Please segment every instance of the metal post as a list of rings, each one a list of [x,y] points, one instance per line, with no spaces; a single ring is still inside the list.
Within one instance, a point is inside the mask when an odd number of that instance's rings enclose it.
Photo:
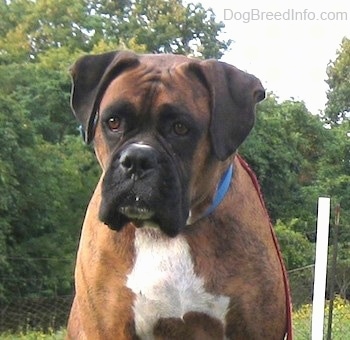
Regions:
[[[330,198],[326,197],[319,197],[318,202],[317,230],[316,247],[315,271],[314,280],[313,307],[312,312],[312,319],[311,340],[322,340],[323,338],[324,315],[325,295],[327,268],[328,246],[329,225],[330,205]]]
[[[328,322],[327,331],[327,340],[332,340],[332,332],[333,314],[333,310],[335,294],[334,289],[335,291],[335,285],[336,267],[337,263],[338,243],[339,226],[340,214],[340,205],[338,204],[335,209],[335,221],[334,226],[333,249],[333,253],[330,271],[329,282],[329,292],[330,296],[329,305]]]

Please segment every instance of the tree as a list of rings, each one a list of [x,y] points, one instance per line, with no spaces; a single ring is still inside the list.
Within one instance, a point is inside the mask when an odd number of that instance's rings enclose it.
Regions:
[[[279,220],[276,221],[275,229],[280,245],[286,267],[289,272],[289,282],[291,289],[293,305],[296,307],[311,301],[311,290],[313,278],[311,272],[313,270],[312,265],[314,262],[314,245],[308,241],[308,240],[302,232],[296,231],[299,227],[300,223],[297,219],[293,219],[285,223]]]
[[[305,204],[309,207],[308,199],[303,194],[302,187],[314,184],[319,166],[318,161],[324,153],[324,146],[326,138],[326,132],[318,117],[312,116],[305,107],[304,103],[290,100],[279,103],[277,99],[273,94],[269,94],[266,100],[259,104],[257,112],[257,121],[252,133],[241,147],[240,151],[258,175],[271,217],[275,221],[279,219],[285,222],[297,217],[304,229],[306,223],[312,223],[312,213],[309,214]]]
[[[344,119],[350,119],[350,39],[344,37],[341,44],[340,48],[337,52],[337,58],[328,65],[327,70],[328,79],[326,81],[329,87],[327,94],[328,101],[325,112],[325,116],[328,121],[335,123]]]
[[[87,50],[91,41],[89,20],[83,0],[78,0],[73,3],[67,0],[49,1],[43,0],[34,1],[26,0],[14,0],[7,2],[3,1],[0,8],[3,24],[0,31],[0,64],[5,64],[34,61],[40,53],[49,49],[54,48],[66,47],[72,52],[77,49]]]
[[[7,298],[14,296],[49,296],[70,293],[72,281],[74,255],[86,206],[96,183],[99,171],[92,153],[86,149],[78,137],[67,137],[61,144],[53,144],[38,140],[34,148],[29,151],[27,159],[22,159],[21,163],[16,165],[16,174],[20,187],[20,198],[17,203],[17,207],[20,212],[13,222],[12,243],[8,251],[8,257],[11,261],[11,274],[13,285],[7,285]]]
[[[214,13],[210,10],[206,10],[199,4],[194,4],[183,5],[182,0],[171,0],[167,1],[155,0],[113,1],[99,0],[78,0],[74,2],[67,0],[39,0],[35,1],[25,0],[13,0],[9,2],[2,2],[0,9],[2,20],[0,27],[0,64],[6,64],[24,61],[35,61],[41,53],[50,49],[66,48],[72,53],[78,50],[89,52],[102,41],[117,47],[131,48],[135,46],[142,46],[146,52],[168,52],[194,54],[204,57],[220,58],[232,41],[220,41],[218,36],[224,26],[222,22],[216,23]]]
[[[40,136],[34,136],[29,120],[19,119],[17,123],[6,127],[4,144],[8,151],[2,149],[2,177],[5,184],[2,188],[1,196],[4,197],[0,211],[1,219],[0,240],[5,239],[5,246],[2,250],[1,257],[4,263],[0,270],[2,286],[0,290],[3,294],[0,299],[22,296],[67,294],[71,291],[72,273],[72,265],[78,237],[86,205],[98,178],[98,170],[93,154],[84,147],[80,137],[68,136],[62,143],[52,144],[42,140]],[[12,115],[19,115],[13,110],[18,109],[15,103],[12,107]]]
[[[39,63],[27,63],[20,65],[16,64],[4,65],[0,65],[0,77],[6,80],[2,87],[2,93],[13,99],[23,107],[26,113],[26,117],[32,122],[32,127],[46,140],[54,143],[63,140],[64,135],[68,133],[73,134],[77,134],[77,127],[70,113],[69,99],[70,81],[67,72],[63,72]]]
[[[5,97],[1,93],[0,98],[0,156],[0,265],[0,276],[7,279],[7,275],[12,269],[7,256],[13,240],[13,235],[16,217],[18,209],[18,205],[21,195],[18,179],[15,173],[16,163],[16,159],[19,155],[19,151],[21,147],[26,145],[30,148],[34,142],[34,137],[30,126],[30,122],[25,119],[24,110],[14,101]],[[1,279],[0,288],[0,299],[4,298],[6,294],[6,284]],[[22,151],[25,155],[26,150]]]
[[[297,219],[291,219],[288,223],[284,223],[277,219],[275,229],[278,237],[283,254],[285,263],[288,270],[292,270],[297,269],[301,267],[311,265],[314,261],[314,247],[303,234],[295,230],[299,228],[295,225],[299,224]]]
[[[121,26],[127,41],[132,40],[134,36],[137,44],[145,46],[145,49],[150,52],[156,52],[186,54],[192,54],[206,58],[220,58],[225,50],[229,47],[231,41],[220,41],[217,37],[224,25],[215,21],[215,16],[212,10],[205,10],[201,4],[189,4],[185,7],[181,0],[171,0],[167,1],[159,0],[138,0],[133,3],[131,7],[131,12],[127,19]]]
[[[280,103],[273,94],[269,94],[266,100],[259,105],[257,111],[257,121],[252,133],[239,150],[256,172],[262,188],[270,215],[274,223],[288,270],[294,270],[290,276],[290,281],[293,294],[293,300],[296,305],[310,301],[310,290],[305,288],[311,286],[309,265],[313,263],[312,256],[316,234],[317,200],[319,196],[331,196],[332,209],[338,202],[342,208],[342,232],[339,237],[339,265],[336,276],[339,291],[344,295],[349,286],[349,245],[348,238],[350,230],[350,143],[349,126],[347,120],[340,124],[325,124],[322,118],[310,114],[303,103],[294,101],[284,101]]]
[[[338,291],[345,299],[348,295],[348,288],[350,284],[350,264],[349,259],[350,255],[349,246],[350,220],[350,110],[350,42],[349,38],[344,37],[337,53],[336,59],[328,65],[327,70],[329,89],[327,93],[328,100],[325,112],[324,117],[330,128],[329,131],[332,138],[327,141],[325,157],[321,161],[321,166],[318,175],[317,187],[319,192],[321,190],[329,194],[333,206],[340,204],[341,208],[341,224],[339,236],[337,269],[335,278],[337,285]]]

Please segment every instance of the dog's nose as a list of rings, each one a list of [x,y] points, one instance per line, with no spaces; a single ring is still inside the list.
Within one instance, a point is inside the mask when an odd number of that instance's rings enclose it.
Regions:
[[[155,169],[157,165],[157,158],[155,149],[148,145],[135,143],[130,145],[121,153],[119,161],[120,162],[120,166],[127,175],[131,178],[137,179],[141,178],[151,171]]]

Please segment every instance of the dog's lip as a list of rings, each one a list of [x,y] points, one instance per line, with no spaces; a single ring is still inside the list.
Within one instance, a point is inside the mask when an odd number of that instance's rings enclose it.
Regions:
[[[151,219],[154,215],[154,212],[148,208],[143,206],[136,206],[126,205],[128,206],[123,206],[119,207],[119,212],[131,219],[140,220],[147,220]]]

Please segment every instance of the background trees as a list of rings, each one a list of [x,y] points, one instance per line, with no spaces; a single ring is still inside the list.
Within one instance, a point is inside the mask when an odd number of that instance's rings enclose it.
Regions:
[[[327,70],[329,90],[327,94],[328,100],[327,107],[325,111],[325,115],[328,120],[335,123],[343,119],[350,120],[350,47],[350,39],[344,36],[340,48],[337,52],[337,56],[335,60],[328,65]]]
[[[9,300],[13,296],[70,294],[71,290],[73,263],[84,211],[99,175],[99,170],[92,151],[83,144],[69,106],[70,84],[68,68],[78,56],[84,53],[126,48],[144,52],[165,52],[184,53],[206,58],[220,58],[231,43],[218,38],[224,24],[216,22],[214,13],[198,4],[184,5],[181,0],[160,1],[156,0],[111,1],[101,0],[36,0],[13,0],[0,3],[0,272],[0,301]],[[343,226],[341,240],[342,275],[348,275],[350,204],[349,88],[350,49],[348,39],[344,38],[336,59],[328,67],[328,106],[323,116],[312,116],[303,103],[291,100],[282,102],[271,93],[258,107],[256,127],[240,151],[258,175],[269,210],[279,236],[289,270],[309,264],[312,260],[317,195],[331,195],[334,202],[342,205],[341,222]]]

